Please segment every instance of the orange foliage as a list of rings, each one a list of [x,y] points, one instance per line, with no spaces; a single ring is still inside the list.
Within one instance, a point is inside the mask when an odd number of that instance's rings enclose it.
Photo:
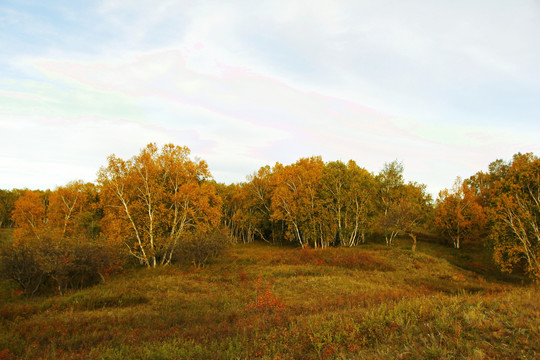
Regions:
[[[251,312],[272,312],[282,310],[285,308],[285,303],[281,300],[273,293],[271,292],[269,284],[264,284],[261,276],[256,280],[255,285],[256,291],[255,298],[248,303],[246,307],[246,311]]]
[[[147,266],[170,263],[176,247],[186,233],[195,229],[208,230],[218,225],[220,220],[221,201],[213,185],[206,180],[211,176],[206,163],[202,161],[193,161],[189,159],[189,148],[169,144],[160,149],[154,144],[149,144],[140,154],[127,161],[117,158],[113,155],[109,157],[109,165],[100,170],[98,179],[102,189],[102,199],[105,215],[102,222],[104,232],[110,237],[127,247],[129,253]]]
[[[303,247],[309,244],[315,247],[327,247],[335,235],[325,228],[329,223],[325,217],[325,212],[320,195],[321,179],[324,163],[320,157],[302,158],[294,164],[282,168],[275,172],[273,179],[275,186],[272,198],[272,218],[276,220],[282,220],[286,222],[288,229],[287,238],[299,243]]]
[[[66,186],[59,187],[50,194],[48,213],[49,225],[56,233],[62,237],[69,237],[84,233],[87,235],[93,235],[94,229],[97,228],[98,219],[96,215],[98,208],[97,190],[94,185],[90,183],[86,184],[79,180],[68,183]]]
[[[97,192],[93,184],[85,184],[81,181],[74,181],[53,191],[42,192],[26,190],[14,204],[12,218],[15,224],[15,237],[18,241],[34,239],[40,239],[44,236],[54,237],[58,239],[82,235],[96,236],[97,232],[98,214],[97,201]]]
[[[29,237],[39,239],[43,234],[47,220],[46,216],[47,208],[47,200],[40,192],[27,190],[15,201],[12,218],[15,223],[14,237],[18,240]]]
[[[463,241],[470,241],[480,236],[481,232],[485,225],[487,220],[484,208],[480,205],[478,196],[473,191],[466,182],[462,182],[458,177],[451,192],[446,189],[440,192],[435,211],[435,224],[438,229],[452,240],[453,246],[459,249]]]
[[[493,195],[491,219],[493,223],[491,237],[494,243],[495,259],[503,270],[511,271],[514,267],[522,267],[533,277],[540,282],[540,159],[532,154],[516,154],[512,162],[506,165],[502,164],[498,167],[500,171],[497,177],[493,176],[494,180],[491,186]]]

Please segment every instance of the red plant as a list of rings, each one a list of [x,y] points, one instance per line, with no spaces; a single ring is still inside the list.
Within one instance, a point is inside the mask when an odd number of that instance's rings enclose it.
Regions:
[[[256,291],[255,298],[253,299],[247,304],[246,309],[249,312],[272,312],[277,310],[281,310],[285,308],[285,303],[281,300],[273,293],[271,292],[269,284],[264,284],[261,276],[256,280],[255,285]]]
[[[0,360],[9,360],[13,358],[10,353],[9,349],[5,349],[0,352]]]
[[[123,267],[119,265],[115,264],[113,264],[111,265],[105,269],[104,270],[104,275],[105,277],[109,277],[114,274],[116,273],[120,273],[123,271]]]

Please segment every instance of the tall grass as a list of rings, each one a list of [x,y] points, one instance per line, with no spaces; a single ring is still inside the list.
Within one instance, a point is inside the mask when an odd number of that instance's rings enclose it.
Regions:
[[[375,246],[347,249],[299,250],[253,244],[234,248],[202,269],[181,265],[155,269],[134,270],[111,278],[105,283],[80,291],[73,291],[62,296],[27,299],[12,291],[0,301],[0,359],[277,359],[421,359],[475,359],[516,358],[535,359],[540,353],[540,291],[535,287],[505,282],[454,265],[452,261],[403,248],[386,249]],[[419,248],[431,246],[420,243]]]

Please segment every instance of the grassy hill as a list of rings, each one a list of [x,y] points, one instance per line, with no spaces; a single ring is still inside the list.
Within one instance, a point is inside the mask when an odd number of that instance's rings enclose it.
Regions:
[[[61,296],[24,299],[7,283],[3,283],[0,309],[0,359],[22,358],[69,359],[333,359],[451,359],[538,358],[540,354],[540,291],[537,287],[516,283],[517,277],[492,276],[489,259],[479,252],[466,255],[438,245],[420,243],[418,252],[412,253],[405,242],[402,248],[371,245],[350,249],[302,250],[256,244],[235,246],[225,255],[201,270],[185,264],[151,270],[131,269],[95,287]]]

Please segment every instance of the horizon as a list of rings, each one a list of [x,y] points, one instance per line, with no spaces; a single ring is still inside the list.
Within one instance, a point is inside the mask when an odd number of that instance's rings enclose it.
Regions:
[[[74,179],[68,180],[66,183],[57,185],[49,188],[34,188],[22,187],[0,188],[0,190],[19,190],[42,191],[55,191],[57,188],[65,186],[69,183],[73,182],[82,181],[85,183],[91,183],[95,185],[100,185],[97,176],[99,169],[96,172],[96,177],[94,180]],[[209,169],[211,177],[209,179],[218,183],[222,183],[226,185],[249,183],[249,177],[258,172],[259,168],[246,175],[244,180],[229,182],[218,181],[213,174],[212,170],[210,167]],[[427,192],[431,195],[434,202],[437,198],[439,193],[433,193],[429,191],[426,184],[417,181],[413,179],[409,179],[404,176],[403,181],[406,183],[416,183],[419,185],[426,185]],[[339,161],[346,165],[349,160],[353,160],[354,159],[347,159],[327,160],[318,155],[310,155],[303,158],[320,157],[325,164]],[[377,176],[386,164],[391,163],[390,161],[384,163],[379,171],[374,172],[367,169],[373,176]],[[189,158],[196,161],[200,160],[207,161],[191,153],[190,154]],[[262,165],[262,167],[269,166],[273,169],[278,163],[277,162]],[[290,163],[279,163],[284,166],[292,165],[302,158],[300,158]],[[139,153],[121,159],[128,160],[139,155]],[[469,178],[456,177],[454,181],[459,179],[464,180]],[[165,144],[155,144],[161,149]],[[495,159],[498,160],[502,160],[507,162],[511,159]],[[401,164],[403,163],[398,159],[394,159]],[[357,164],[360,168],[364,168],[361,164]],[[105,168],[106,164],[99,168]],[[474,175],[482,170],[470,175]],[[448,190],[452,187],[444,188]],[[113,156],[117,154],[109,154]]]

